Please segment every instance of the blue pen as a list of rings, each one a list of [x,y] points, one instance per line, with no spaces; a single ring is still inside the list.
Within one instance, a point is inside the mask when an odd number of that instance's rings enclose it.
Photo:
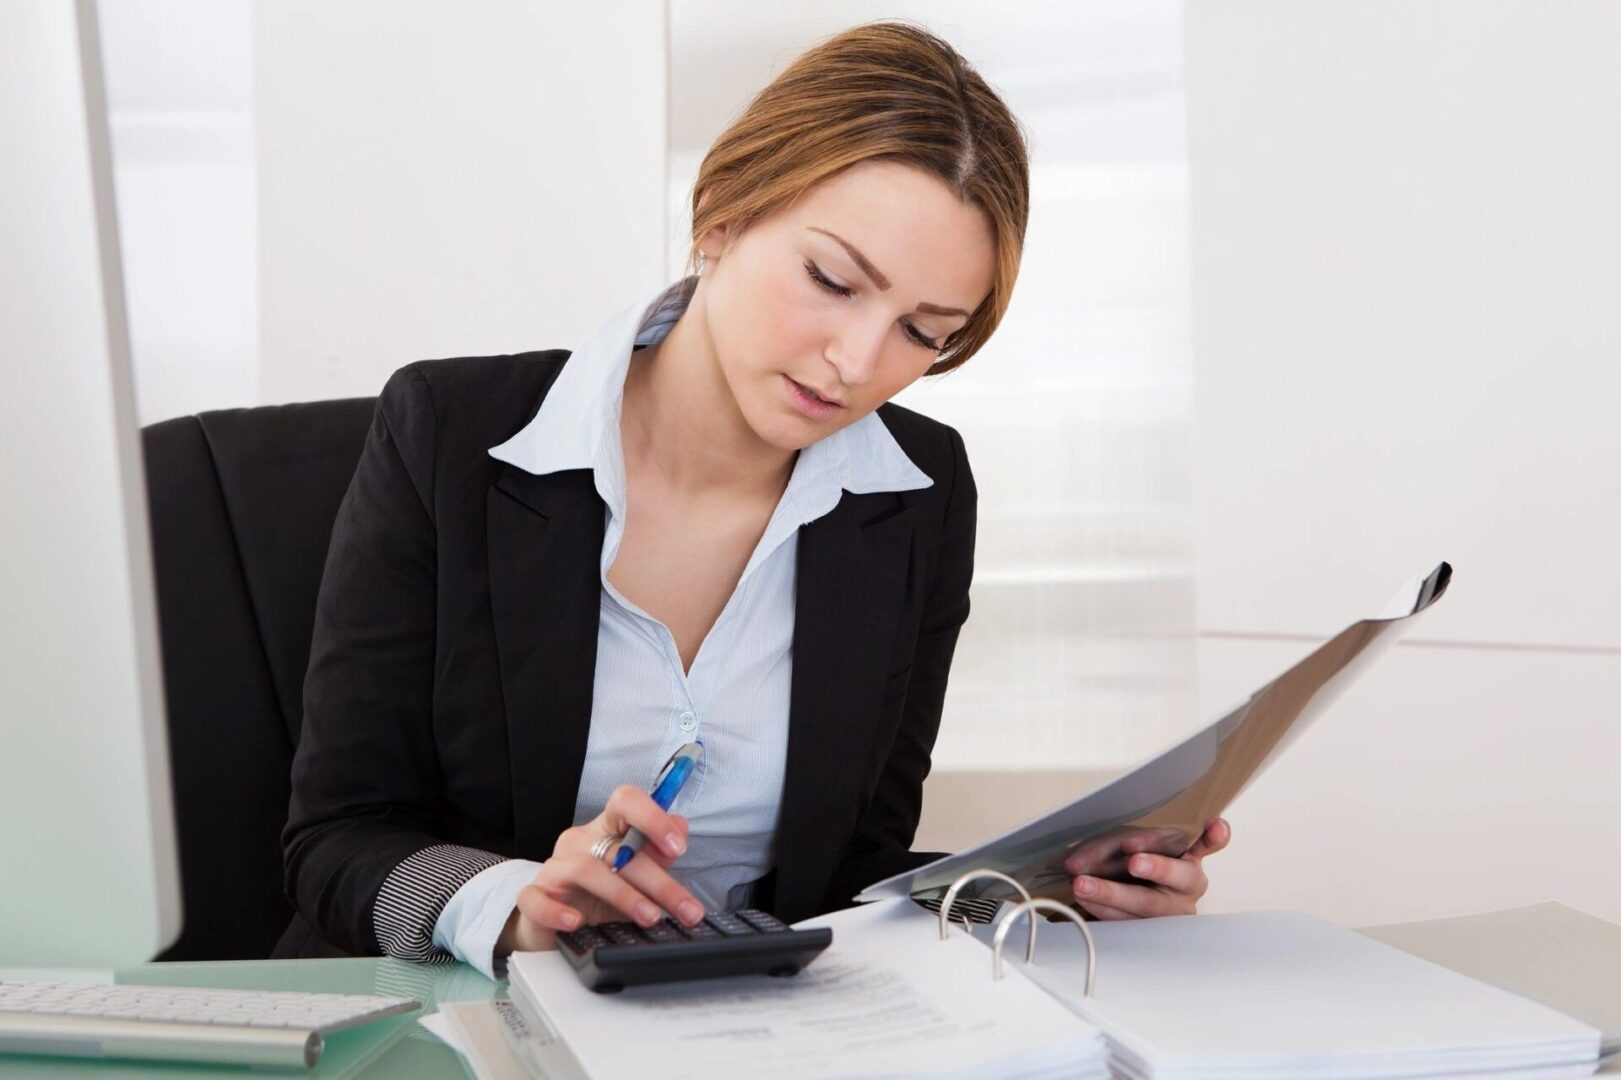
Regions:
[[[649,795],[662,810],[668,810],[695,769],[703,750],[701,742],[692,742],[679,747],[662,768]],[[615,874],[629,863],[645,842],[645,835],[633,826],[625,835],[610,867]]]

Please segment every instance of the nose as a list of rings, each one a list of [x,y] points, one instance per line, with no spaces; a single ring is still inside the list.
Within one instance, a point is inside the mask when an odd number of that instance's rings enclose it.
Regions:
[[[852,387],[864,385],[873,378],[887,331],[887,325],[878,327],[855,322],[830,338],[824,353],[825,357],[838,373],[843,384]]]

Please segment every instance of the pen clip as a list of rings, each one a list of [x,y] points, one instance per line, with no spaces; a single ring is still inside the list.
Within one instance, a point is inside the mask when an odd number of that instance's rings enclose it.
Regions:
[[[702,755],[703,745],[701,741],[696,741],[683,744],[675,749],[659,771],[651,787],[656,788],[664,781],[677,762],[682,756],[690,751],[697,751],[693,754],[694,766]]]

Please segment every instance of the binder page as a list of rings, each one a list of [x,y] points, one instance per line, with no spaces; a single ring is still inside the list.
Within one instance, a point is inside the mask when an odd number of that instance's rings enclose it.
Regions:
[[[937,897],[967,870],[993,869],[1014,877],[1034,893],[1069,902],[1071,874],[1064,865],[1073,854],[1084,860],[1083,873],[1125,880],[1128,856],[1145,851],[1180,856],[1264,767],[1274,760],[1345,688],[1444,594],[1452,574],[1449,564],[1443,563],[1404,586],[1380,617],[1356,622],[1254,693],[1248,700],[1153,758],[1082,797],[986,843],[874,884],[856,898],[862,901],[908,896]],[[1014,894],[1006,885],[987,878],[964,889],[963,897],[1004,899]]]
[[[1042,930],[1036,964],[1024,969],[1034,980],[1106,1031],[1120,1071],[1166,1078],[1221,1069],[1233,1076],[1404,1076],[1523,1070],[1529,1075],[1586,1075],[1597,1066],[1599,1031],[1543,1005],[1492,987],[1309,915],[1292,911],[1164,918],[1092,924],[1099,953],[1095,996],[1084,1000],[1078,991],[1085,953],[1079,935]]]
[[[631,988],[612,995],[593,994],[580,983],[564,958],[554,953],[518,953],[509,964],[515,987],[547,1016],[588,1073],[597,1077],[655,1075],[664,1080],[710,1080],[717,1076],[770,1076],[774,1080],[834,1076],[1104,1076],[1104,1047],[1099,1033],[1016,972],[993,983],[987,950],[964,933],[940,941],[934,920],[906,900],[838,913],[801,924],[833,927],[831,947],[796,977],[752,976]]]

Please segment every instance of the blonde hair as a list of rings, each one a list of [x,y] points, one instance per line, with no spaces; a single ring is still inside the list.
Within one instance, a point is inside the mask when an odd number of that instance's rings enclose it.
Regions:
[[[940,374],[960,366],[986,343],[1007,310],[1020,263],[1029,205],[1028,149],[1022,128],[1000,97],[949,44],[921,27],[903,22],[885,21],[861,25],[839,33],[806,51],[759,93],[707,151],[693,187],[690,265],[696,265],[699,238],[721,225],[731,239],[790,203],[810,187],[859,162],[882,159],[914,166],[944,181],[960,199],[983,210],[994,234],[996,264],[991,291],[963,327],[948,337],[928,374]]]

